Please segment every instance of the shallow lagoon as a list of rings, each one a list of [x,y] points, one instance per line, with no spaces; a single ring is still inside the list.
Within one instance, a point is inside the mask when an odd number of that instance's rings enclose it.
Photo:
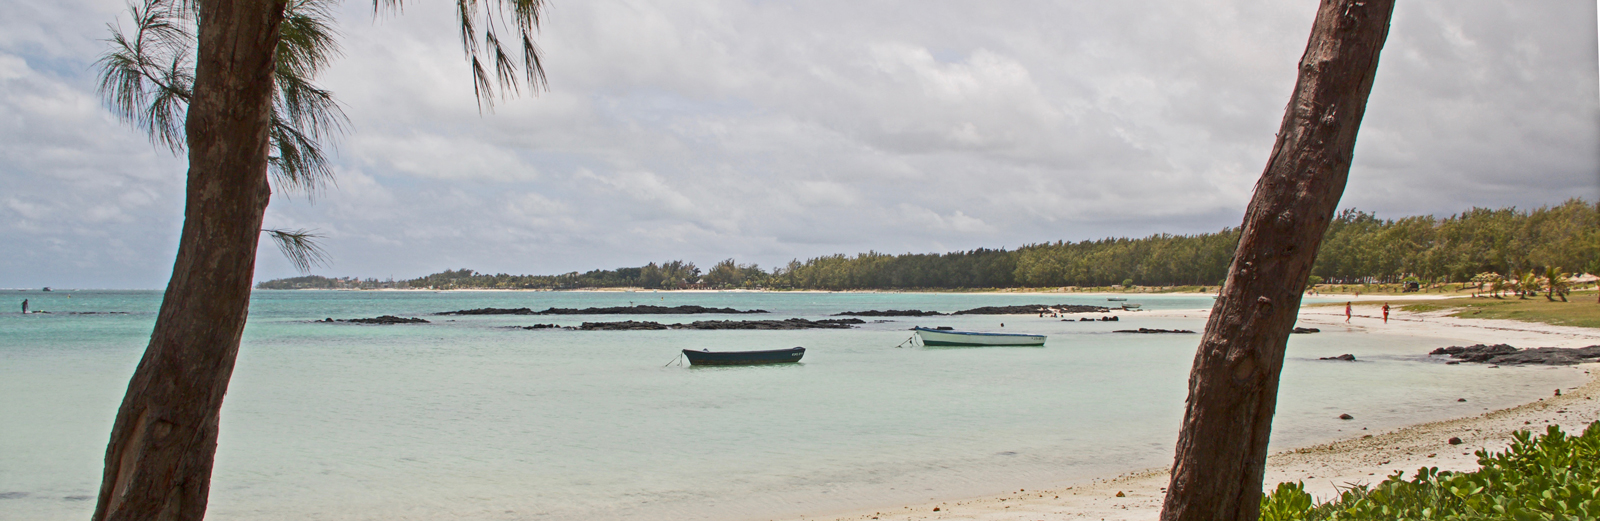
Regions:
[[[949,311],[980,306],[1046,303],[1107,304],[1103,297],[1046,294],[258,291],[227,403],[210,508],[210,519],[768,519],[1035,488],[1169,464],[1197,335],[1123,335],[1109,331],[1137,327],[1202,330],[1203,317],[1161,318],[1132,314],[1115,323],[1080,323],[1025,316],[895,318],[849,330],[777,331],[525,331],[502,326],[609,320],[816,318],[847,310],[916,308]],[[0,512],[8,519],[83,519],[92,512],[109,425],[149,333],[161,293],[95,291],[5,293],[51,315],[0,315]],[[1525,402],[1579,376],[1567,369],[1448,366],[1424,356],[1431,348],[1460,342],[1363,332],[1330,331],[1291,338],[1273,444],[1284,448]],[[434,324],[381,326],[311,323],[315,320],[429,313],[484,307],[590,307],[633,303],[769,309],[771,316],[427,316]],[[897,348],[913,325],[1050,334],[1044,348]],[[664,366],[683,348],[722,350],[785,348],[807,346],[804,362],[794,366],[707,368]],[[1148,309],[1209,308],[1209,296],[1130,297]],[[1343,352],[1357,355],[1359,364],[1317,361]]]

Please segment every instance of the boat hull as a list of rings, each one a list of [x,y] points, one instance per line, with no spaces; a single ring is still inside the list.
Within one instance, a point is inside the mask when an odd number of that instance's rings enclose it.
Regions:
[[[796,363],[800,361],[806,351],[802,346],[789,349],[775,350],[714,352],[700,350],[683,349],[682,353],[692,365],[758,365]]]
[[[916,328],[915,331],[924,346],[1044,346],[1046,339],[1045,335],[964,332]]]

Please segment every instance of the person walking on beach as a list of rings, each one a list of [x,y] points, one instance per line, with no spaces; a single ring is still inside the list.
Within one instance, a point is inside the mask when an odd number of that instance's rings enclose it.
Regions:
[[[1383,320],[1385,324],[1387,323],[1389,316],[1390,311],[1390,307],[1388,303],[1384,303],[1382,307]]]
[[[1351,320],[1352,312],[1351,303],[1347,302],[1345,310],[1346,318],[1347,323]]]

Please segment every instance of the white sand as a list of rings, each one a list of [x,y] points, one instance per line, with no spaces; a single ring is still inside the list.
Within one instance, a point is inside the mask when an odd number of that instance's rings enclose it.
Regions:
[[[1334,496],[1336,488],[1355,483],[1374,483],[1401,470],[1411,476],[1420,467],[1437,467],[1443,470],[1472,470],[1478,467],[1474,453],[1478,449],[1502,450],[1509,445],[1513,431],[1527,429],[1541,434],[1549,424],[1575,434],[1600,417],[1600,382],[1592,374],[1600,372],[1600,364],[1585,364],[1576,369],[1592,375],[1588,384],[1534,402],[1475,416],[1425,424],[1274,454],[1269,459],[1264,485],[1269,489],[1284,481],[1301,481],[1319,500]],[[809,520],[922,520],[1023,521],[1075,519],[1156,520],[1168,481],[1167,469],[1152,469],[1105,479],[1040,490],[1026,489],[1011,494],[805,518]],[[1299,325],[1325,329],[1341,327],[1457,339],[1467,343],[1507,343],[1517,347],[1578,347],[1600,344],[1600,330],[1499,320],[1478,320],[1444,317],[1442,313],[1408,313],[1393,309],[1388,325],[1381,320],[1382,298],[1362,298],[1352,311],[1354,316],[1346,325],[1343,306],[1304,308]],[[1210,310],[1173,310],[1141,313],[1146,316],[1204,316]],[[1460,437],[1460,445],[1448,444],[1450,437]]]

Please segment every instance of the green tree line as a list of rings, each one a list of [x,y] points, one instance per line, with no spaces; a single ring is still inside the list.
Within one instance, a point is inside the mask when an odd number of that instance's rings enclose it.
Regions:
[[[1016,249],[981,249],[944,253],[894,255],[872,251],[851,256],[838,254],[793,261],[769,270],[727,258],[703,273],[693,262],[677,260],[635,267],[551,275],[484,274],[462,268],[397,283],[401,287],[444,289],[565,289],[627,287],[654,289],[716,288],[827,289],[941,289],[1137,285],[1149,286],[1220,285],[1241,235],[1239,228],[1226,228],[1214,233],[1190,235],[1157,234],[1142,238],[1111,238],[1074,242],[1060,241],[1026,245]],[[1448,217],[1416,216],[1390,220],[1350,208],[1339,213],[1327,230],[1312,274],[1329,283],[1389,283],[1408,278],[1437,282],[1467,282],[1484,273],[1516,274],[1558,267],[1577,272],[1600,273],[1600,204],[1573,198],[1561,204],[1532,210],[1475,208]],[[311,276],[260,283],[269,290],[311,286]]]

